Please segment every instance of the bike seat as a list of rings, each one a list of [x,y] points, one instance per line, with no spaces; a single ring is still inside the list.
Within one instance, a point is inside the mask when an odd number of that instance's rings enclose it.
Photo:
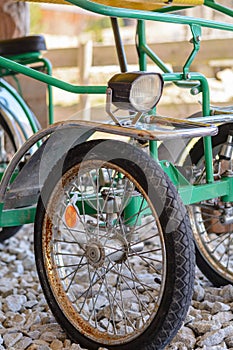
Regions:
[[[27,53],[31,52],[35,52],[47,50],[45,40],[43,36],[41,35],[35,35],[33,36],[29,36],[11,39],[5,40],[0,40],[0,55],[5,56],[15,55]]]

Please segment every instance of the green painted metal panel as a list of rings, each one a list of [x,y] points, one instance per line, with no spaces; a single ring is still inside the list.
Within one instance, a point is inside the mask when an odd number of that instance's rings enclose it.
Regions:
[[[33,223],[35,218],[36,207],[35,206],[23,208],[4,210],[3,209],[3,203],[0,203],[1,212],[0,221],[0,226],[2,227],[17,226],[30,223]]]

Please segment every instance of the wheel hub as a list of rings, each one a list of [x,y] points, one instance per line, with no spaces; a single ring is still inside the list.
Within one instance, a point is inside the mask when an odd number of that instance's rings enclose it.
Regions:
[[[88,261],[90,264],[91,265],[95,267],[99,267],[102,266],[103,263],[105,258],[105,252],[103,247],[101,243],[96,241],[92,241],[94,242],[89,242],[86,247],[86,257]]]
[[[102,266],[105,260],[119,263],[125,260],[128,249],[128,244],[126,240],[120,235],[115,235],[108,239],[105,237],[102,238],[102,243],[101,241],[93,240],[86,245],[85,254],[89,264],[96,268]]]
[[[230,206],[231,207],[222,209],[224,208],[219,207],[219,209],[215,208],[202,208],[201,210],[203,215],[203,219],[207,222],[207,226],[206,229],[208,233],[223,234],[229,232],[229,227],[233,222],[233,208]]]

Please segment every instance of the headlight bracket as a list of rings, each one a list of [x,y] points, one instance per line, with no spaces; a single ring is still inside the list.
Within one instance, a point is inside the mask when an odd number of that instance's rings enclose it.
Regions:
[[[120,109],[118,108],[117,107],[114,111],[110,110],[112,109],[112,90],[111,88],[107,88],[106,95],[106,113],[109,115],[116,125],[126,126],[127,124],[130,125],[135,125],[139,120],[143,114],[144,113],[140,112],[134,113],[130,115],[130,119],[126,119],[125,116],[123,120],[121,120],[117,117],[115,113]],[[133,120],[132,118],[133,116]]]
[[[144,115],[153,110],[159,101],[162,94],[163,86],[164,82],[161,74],[157,73],[143,72],[129,72],[116,74],[109,80],[106,95],[106,111],[107,113],[117,125],[134,125],[138,122],[142,115]],[[120,110],[127,110],[130,116],[122,121],[119,120],[122,119],[116,116],[116,112]],[[117,108],[112,112],[112,106]]]

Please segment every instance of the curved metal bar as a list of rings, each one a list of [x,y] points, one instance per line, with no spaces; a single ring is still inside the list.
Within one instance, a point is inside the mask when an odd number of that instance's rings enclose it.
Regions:
[[[14,171],[17,166],[19,162],[25,154],[26,153],[30,150],[30,148],[45,137],[52,133],[53,131],[56,127],[55,123],[51,128],[44,129],[31,136],[16,153],[15,153],[2,178],[0,188],[0,202],[3,202],[4,200],[6,190]]]
[[[69,0],[69,2],[88,11],[93,12],[110,17],[128,18],[132,18],[144,20],[148,20],[179,24],[185,24],[187,25],[194,24],[209,28],[225,30],[233,31],[233,25],[229,23],[226,23],[190,17],[178,15],[158,13],[151,11],[146,11],[130,9],[118,8],[110,6],[103,5],[87,0]]]
[[[224,6],[220,4],[215,3],[215,1],[211,0],[205,0],[204,5],[215,10],[225,14],[229,16],[232,16],[233,18],[233,10],[228,7]]]
[[[72,93],[89,94],[105,94],[106,92],[106,86],[80,86],[71,84],[46,74],[42,72],[37,71],[27,66],[22,65],[18,63],[1,56],[0,57],[0,66],[7,69],[20,73],[45,83],[70,92]]]

